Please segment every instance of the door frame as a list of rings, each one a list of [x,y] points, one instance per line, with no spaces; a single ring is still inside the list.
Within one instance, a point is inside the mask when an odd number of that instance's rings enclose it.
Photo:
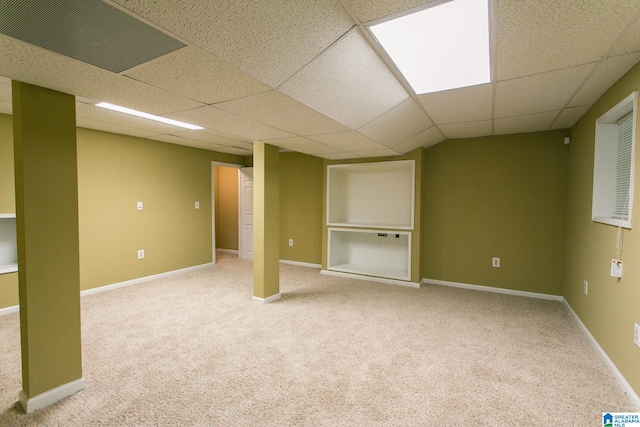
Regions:
[[[215,215],[215,167],[226,167],[230,168],[239,169],[245,167],[244,165],[235,164],[215,161],[211,161],[211,198],[212,216],[211,220],[212,228],[212,264],[216,265],[216,252]]]

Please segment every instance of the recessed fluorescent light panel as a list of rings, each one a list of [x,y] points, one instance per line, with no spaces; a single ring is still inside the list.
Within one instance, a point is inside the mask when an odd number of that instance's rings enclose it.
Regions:
[[[421,94],[487,83],[491,81],[490,74],[489,28],[488,0],[453,0],[424,10],[370,26],[371,31],[417,94]]]
[[[203,127],[167,118],[123,107],[104,102],[96,104],[96,106],[132,115],[168,124],[192,130],[198,130],[203,129]]]

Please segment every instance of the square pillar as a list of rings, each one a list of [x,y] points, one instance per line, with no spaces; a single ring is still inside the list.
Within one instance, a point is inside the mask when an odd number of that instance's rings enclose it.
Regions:
[[[265,303],[277,300],[281,297],[279,290],[279,147],[268,145],[256,140],[253,144],[254,150],[253,166],[254,170],[254,291],[253,301]]]
[[[82,374],[80,307],[78,206],[75,96],[19,82],[12,81],[17,243],[23,389],[20,393],[19,400],[26,412],[32,412],[83,389],[85,384]]]

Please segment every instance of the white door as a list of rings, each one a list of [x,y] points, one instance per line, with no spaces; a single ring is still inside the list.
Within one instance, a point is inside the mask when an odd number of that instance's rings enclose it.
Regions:
[[[241,168],[239,171],[239,211],[240,215],[239,224],[239,254],[241,259],[253,260],[253,172],[253,168]]]

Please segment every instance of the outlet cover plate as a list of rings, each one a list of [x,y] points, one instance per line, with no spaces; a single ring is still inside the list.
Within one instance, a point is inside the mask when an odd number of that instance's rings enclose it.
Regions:
[[[612,259],[611,268],[611,276],[614,277],[621,278],[622,276],[622,272],[623,264],[622,260]]]
[[[634,323],[634,342],[636,346],[640,348],[640,325],[636,323]]]
[[[138,250],[138,259],[144,259],[145,256],[144,251],[145,250]]]
[[[501,267],[500,266],[500,258],[498,257],[493,257],[492,260],[492,267],[497,268]]]

